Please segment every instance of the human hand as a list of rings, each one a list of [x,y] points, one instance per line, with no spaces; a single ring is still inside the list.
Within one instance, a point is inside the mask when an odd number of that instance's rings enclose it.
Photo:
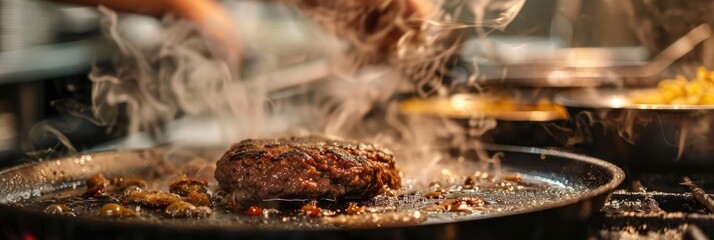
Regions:
[[[240,66],[241,54],[241,43],[236,24],[230,14],[221,6],[216,2],[212,0],[171,0],[173,4],[173,12],[182,18],[193,22],[198,26],[201,31],[218,44],[213,46],[213,53],[219,57],[226,60],[231,68],[237,68]]]
[[[429,0],[285,0],[295,6],[318,24],[334,34],[347,40],[354,45],[356,52],[374,59],[368,61],[378,60],[396,50],[400,41],[418,41],[423,20],[431,14],[434,8]]]
[[[407,25],[394,28],[389,31],[378,45],[380,50],[387,51],[394,50],[399,40],[409,31],[412,31],[416,35],[420,30],[421,21],[430,15],[434,8],[429,0],[404,0],[402,1],[392,1],[397,2],[386,6],[380,12],[384,17],[376,16],[380,18],[376,24],[375,28],[378,28],[380,24],[385,25],[397,18],[404,20]],[[375,7],[388,1],[382,0],[367,0],[362,2],[368,7]],[[390,17],[388,16],[396,14],[396,16]]]

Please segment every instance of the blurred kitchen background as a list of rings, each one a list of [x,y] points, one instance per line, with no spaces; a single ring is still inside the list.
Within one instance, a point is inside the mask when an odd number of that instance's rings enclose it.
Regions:
[[[660,77],[678,73],[693,74],[692,65],[712,66],[710,55],[714,50],[707,23],[711,23],[714,4],[706,0],[679,1],[675,0],[529,0],[511,18],[512,22],[503,29],[485,28],[486,37],[470,28],[464,30],[467,37],[460,52],[461,63],[453,69],[468,74],[478,72],[478,82],[490,88],[528,89],[535,88],[555,89],[608,86],[652,87]],[[99,24],[101,16],[95,7],[76,6],[36,0],[0,0],[0,166],[15,164],[21,159],[37,157],[50,150],[62,149],[60,141],[70,141],[78,152],[122,137],[121,133],[108,133],[103,127],[97,126],[77,112],[89,114],[91,83],[86,76],[93,65],[100,67],[108,62],[108,58],[113,50],[102,35]],[[314,61],[304,61],[313,57],[305,48],[316,35],[316,29],[291,8],[275,2],[234,0],[222,2],[235,17],[243,37],[262,46],[248,46],[244,55],[246,69],[259,60],[250,51],[272,51],[274,55],[303,59],[282,63],[286,69],[314,68]],[[128,14],[120,14],[119,32],[137,46],[151,48],[160,44],[161,20],[151,17]],[[488,2],[496,13],[499,6],[523,3],[519,0],[501,0]],[[467,25],[473,16],[460,16]],[[674,63],[685,67],[669,67]],[[312,79],[296,79],[307,83]],[[309,78],[320,79],[320,74]]]

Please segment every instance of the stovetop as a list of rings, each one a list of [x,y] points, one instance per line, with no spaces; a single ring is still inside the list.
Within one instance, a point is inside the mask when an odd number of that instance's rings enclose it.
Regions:
[[[590,237],[598,239],[709,239],[714,237],[714,202],[711,195],[714,191],[714,174],[673,174],[652,173],[648,174],[637,174],[612,195],[601,211],[602,215],[593,221],[593,231]]]

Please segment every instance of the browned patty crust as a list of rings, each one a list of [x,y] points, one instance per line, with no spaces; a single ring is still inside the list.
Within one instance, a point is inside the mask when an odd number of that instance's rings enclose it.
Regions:
[[[245,140],[233,145],[218,161],[215,176],[222,188],[233,193],[238,201],[258,201],[272,199],[366,199],[382,193],[386,187],[396,189],[400,187],[399,173],[395,166],[393,154],[388,150],[372,144],[353,141],[345,141],[311,136],[313,137],[295,137],[275,139],[253,139]]]

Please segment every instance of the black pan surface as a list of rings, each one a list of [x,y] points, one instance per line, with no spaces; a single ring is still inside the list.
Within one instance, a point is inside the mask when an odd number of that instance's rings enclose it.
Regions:
[[[305,228],[290,229],[282,227],[262,227],[219,225],[206,223],[190,224],[112,220],[88,216],[72,217],[44,214],[41,210],[19,207],[16,203],[40,197],[47,197],[63,190],[81,187],[86,179],[98,173],[109,175],[151,175],[159,162],[171,148],[163,147],[141,150],[100,152],[38,162],[9,169],[0,172],[0,228],[0,236],[11,239],[16,238],[20,239],[30,236],[40,239],[268,239],[453,239],[498,238],[541,239],[557,237],[580,238],[587,232],[587,222],[602,206],[609,195],[625,178],[622,170],[611,164],[594,158],[551,150],[512,146],[492,145],[487,147],[492,153],[503,152],[501,163],[504,171],[521,174],[525,177],[559,184],[573,192],[560,198],[526,206],[517,210],[425,221],[421,223],[397,227]]]

